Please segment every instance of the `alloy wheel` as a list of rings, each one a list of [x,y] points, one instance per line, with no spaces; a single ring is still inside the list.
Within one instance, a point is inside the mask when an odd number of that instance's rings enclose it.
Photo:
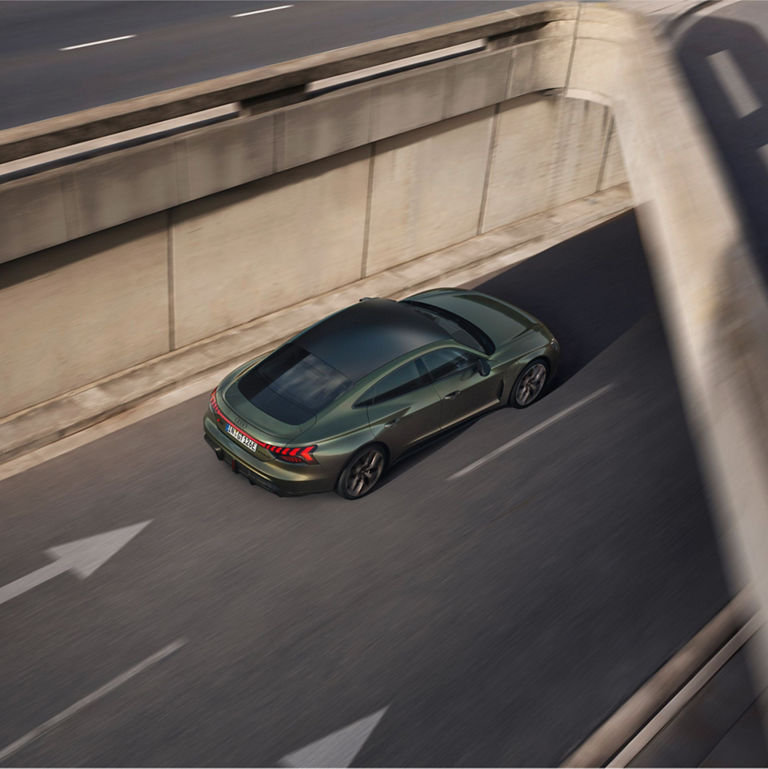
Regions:
[[[519,377],[514,390],[514,404],[518,407],[525,407],[531,404],[538,398],[542,391],[546,382],[547,376],[547,369],[546,364],[541,361],[535,361],[526,367]]]
[[[372,447],[365,450],[351,461],[350,465],[342,477],[341,489],[344,496],[351,499],[358,498],[369,492],[376,484],[382,475],[385,463],[383,452],[377,447]]]

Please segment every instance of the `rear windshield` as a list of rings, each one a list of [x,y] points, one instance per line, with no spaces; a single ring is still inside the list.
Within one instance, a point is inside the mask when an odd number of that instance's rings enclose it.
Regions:
[[[467,320],[447,310],[414,300],[402,300],[407,304],[414,306],[418,312],[434,321],[441,329],[447,333],[456,341],[480,352],[491,354],[495,351],[495,346],[490,338],[479,328]]]
[[[275,352],[243,376],[238,383],[238,389],[253,405],[270,416],[287,424],[300,424],[311,418],[351,386],[352,382],[340,372],[296,343],[289,343]]]

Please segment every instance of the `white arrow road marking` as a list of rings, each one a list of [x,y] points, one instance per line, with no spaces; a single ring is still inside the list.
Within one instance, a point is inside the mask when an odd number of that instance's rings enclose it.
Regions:
[[[67,571],[72,571],[82,579],[89,576],[141,531],[150,521],[137,524],[61,545],[47,550],[46,554],[55,560],[51,563],[0,588],[0,605]]]
[[[379,711],[355,722],[282,758],[279,763],[282,767],[349,767],[385,713],[388,708],[384,708]]]
[[[29,732],[0,751],[0,761],[4,760],[14,753],[40,737],[88,705],[104,696],[149,667],[174,653],[186,643],[186,639],[178,639],[113,679],[95,691],[79,700],[63,711]]]

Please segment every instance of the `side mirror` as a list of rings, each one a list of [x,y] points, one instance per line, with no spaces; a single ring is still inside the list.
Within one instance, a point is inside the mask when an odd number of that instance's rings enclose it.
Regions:
[[[476,365],[476,369],[478,373],[482,376],[486,376],[490,373],[491,369],[490,363],[486,359],[482,358],[478,358]]]

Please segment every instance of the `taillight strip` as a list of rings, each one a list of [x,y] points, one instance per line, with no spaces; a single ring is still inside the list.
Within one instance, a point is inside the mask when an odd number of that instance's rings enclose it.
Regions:
[[[223,414],[218,405],[216,395],[217,389],[213,389],[209,399],[209,404],[211,409],[216,416],[228,424],[234,429],[245,436],[258,445],[270,451],[276,458],[285,459],[295,462],[317,463],[317,460],[311,455],[318,446],[314,445],[303,447],[280,447],[260,441],[236,425]]]

